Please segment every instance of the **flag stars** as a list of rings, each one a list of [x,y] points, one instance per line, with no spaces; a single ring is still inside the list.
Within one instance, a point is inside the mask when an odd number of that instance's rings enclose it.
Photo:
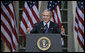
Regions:
[[[82,5],[81,8],[83,7]]]
[[[52,3],[52,1],[49,2]]]
[[[35,4],[35,2],[32,3]]]
[[[59,0],[58,3],[60,2]]]
[[[27,2],[29,7],[31,8],[38,2],[34,1],[31,1]]]
[[[48,5],[51,6],[51,5],[52,4]]]
[[[5,6],[5,7],[9,5],[12,1],[7,1],[9,2],[5,1],[2,1],[2,2]]]
[[[54,4],[53,7],[55,6]]]
[[[60,2],[61,1],[49,1],[48,4],[48,8],[49,10],[53,10]]]
[[[81,4],[84,4],[82,1]]]
[[[57,5],[57,3],[54,4]]]
[[[51,8],[48,9],[51,10]]]
[[[32,1],[29,2],[32,4]]]
[[[32,7],[32,5],[29,6]]]
[[[76,2],[79,4],[77,4],[80,9],[84,9],[84,3],[85,2],[81,1]]]

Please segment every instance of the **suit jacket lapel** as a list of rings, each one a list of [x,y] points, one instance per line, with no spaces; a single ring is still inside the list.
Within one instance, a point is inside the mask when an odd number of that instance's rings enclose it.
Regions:
[[[49,29],[48,28],[48,33],[52,33],[53,29],[53,25],[51,20],[50,22]],[[40,33],[43,33],[44,29],[44,26],[43,21],[41,21],[40,26]]]
[[[43,21],[41,21],[40,26],[40,33],[43,33],[44,29]]]
[[[48,28],[48,33],[52,33],[53,28],[52,21],[50,21],[49,30]]]

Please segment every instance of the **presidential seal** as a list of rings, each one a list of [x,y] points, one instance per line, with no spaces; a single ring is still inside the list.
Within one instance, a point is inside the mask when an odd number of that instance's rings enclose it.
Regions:
[[[42,37],[38,39],[37,44],[38,48],[43,51],[45,51],[49,49],[51,45],[51,42],[49,38],[45,37]]]

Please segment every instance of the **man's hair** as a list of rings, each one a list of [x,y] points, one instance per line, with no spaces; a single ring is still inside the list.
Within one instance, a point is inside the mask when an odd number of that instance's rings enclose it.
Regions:
[[[50,16],[52,16],[52,12],[48,9],[46,9],[41,13],[43,14],[45,12],[49,12],[50,14]]]

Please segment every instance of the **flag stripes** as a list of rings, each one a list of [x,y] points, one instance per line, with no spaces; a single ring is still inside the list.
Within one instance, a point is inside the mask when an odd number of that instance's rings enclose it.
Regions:
[[[77,38],[79,43],[84,50],[84,2],[82,1],[77,1],[76,13],[75,18],[75,30],[77,33]]]
[[[9,2],[2,1],[1,4],[1,38],[5,41],[7,45],[10,49],[11,51],[15,51],[16,49],[17,44],[18,46],[18,41],[17,30],[16,23],[14,10],[13,6],[13,2],[11,1],[7,1]]]
[[[62,21],[61,20],[60,7],[60,1],[49,1],[48,4],[47,8],[52,12],[52,21],[58,23],[59,25],[60,30],[62,28],[61,25]]]
[[[22,19],[20,23],[20,31],[26,42],[26,35],[28,26],[29,27],[31,31],[35,23],[39,22],[40,21],[38,7],[38,2],[36,1],[25,1],[24,7],[23,8]]]

